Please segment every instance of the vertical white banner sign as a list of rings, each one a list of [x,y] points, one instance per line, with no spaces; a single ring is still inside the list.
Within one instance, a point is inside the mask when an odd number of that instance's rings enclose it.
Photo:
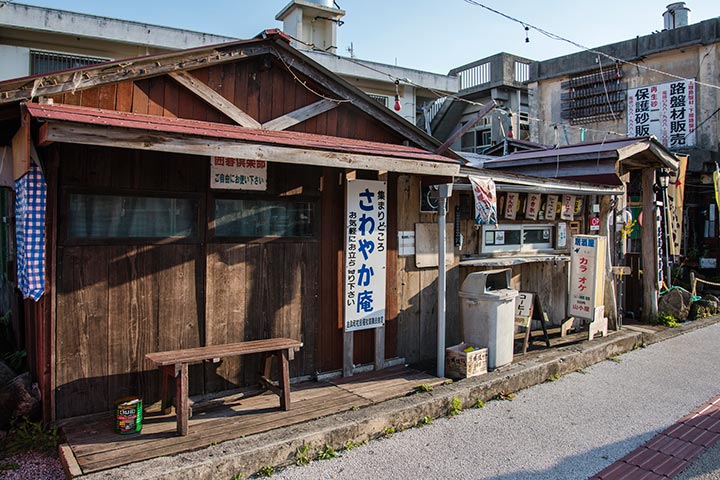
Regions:
[[[570,289],[568,314],[574,317],[595,320],[595,308],[603,304],[603,290],[605,238],[600,236],[584,235],[573,236],[571,251],[570,278]]]
[[[546,201],[545,220],[555,220],[558,201],[558,195],[548,195]]]
[[[645,86],[628,90],[627,134],[631,137],[638,137],[654,135],[665,146],[671,149],[695,146],[696,140],[695,130],[696,126],[695,108],[696,98],[695,79],[689,79]]]
[[[387,228],[386,201],[386,182],[365,180],[348,180],[347,185],[346,205],[345,240],[344,308],[345,312],[344,325],[345,332],[380,327],[385,324],[386,256]]]

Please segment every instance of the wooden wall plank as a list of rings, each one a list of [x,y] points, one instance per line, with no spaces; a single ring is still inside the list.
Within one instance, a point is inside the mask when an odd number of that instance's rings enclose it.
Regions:
[[[56,349],[57,353],[56,374],[57,381],[56,406],[58,419],[95,412],[106,411],[112,407],[107,403],[108,333],[107,325],[108,291],[107,264],[104,260],[103,247],[58,248],[58,300]]]
[[[148,86],[149,80],[145,79],[146,80],[140,80],[133,82],[133,90],[131,112],[135,113],[144,114],[148,114],[148,105],[149,101],[148,96],[149,84]]]
[[[207,248],[207,259],[206,341],[206,345],[214,345],[245,340],[247,311],[248,300],[246,296],[246,247],[242,244],[209,244]],[[217,364],[206,364],[206,390],[211,392],[225,390],[243,385],[244,381],[243,363],[241,358],[228,358]]]
[[[107,84],[99,87],[98,100],[98,107],[104,109],[108,109],[113,110],[116,108],[117,88],[117,84]]]
[[[81,96],[81,105],[83,106],[97,108],[99,107],[99,87],[95,87],[82,91]]]
[[[125,80],[117,83],[115,107],[118,111],[127,112],[132,111],[132,106],[134,87],[134,83],[130,80]]]
[[[154,77],[149,79],[148,100],[148,114],[158,116],[162,116],[164,112],[165,80],[166,77]]]

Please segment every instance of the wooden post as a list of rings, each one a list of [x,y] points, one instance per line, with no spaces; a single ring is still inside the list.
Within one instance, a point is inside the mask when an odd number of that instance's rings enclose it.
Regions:
[[[642,213],[643,217],[642,236],[642,255],[641,259],[642,265],[643,304],[642,317],[644,321],[656,320],[658,312],[658,257],[657,230],[655,210],[656,206],[654,187],[655,183],[655,170],[651,168],[642,169],[642,180],[643,208]]]
[[[376,371],[380,370],[384,367],[385,353],[385,327],[379,327],[375,329],[375,344],[374,367]]]
[[[177,428],[177,433],[182,436],[187,435],[188,431],[189,414],[188,381],[188,363],[183,363],[175,366],[176,390],[176,406]]]
[[[288,350],[282,350],[280,353],[280,376],[279,383],[282,389],[282,394],[280,397],[280,406],[282,410],[289,410],[290,406],[290,390],[288,352]]]
[[[343,359],[343,376],[352,376],[354,364],[353,366],[354,338],[354,331],[345,331],[344,334]]]
[[[605,306],[605,315],[607,316],[609,327],[614,330],[618,330],[617,319],[616,280],[612,268],[613,250],[615,246],[614,237],[614,233],[609,226],[609,218],[613,211],[612,206],[612,197],[608,195],[603,195],[600,200],[600,235],[607,236],[607,252],[605,256],[605,278],[604,297],[603,302]]]

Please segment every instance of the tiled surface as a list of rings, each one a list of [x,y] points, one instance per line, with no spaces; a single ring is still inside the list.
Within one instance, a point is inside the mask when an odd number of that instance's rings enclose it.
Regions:
[[[677,475],[706,450],[714,445],[720,438],[720,394],[706,404],[687,415],[670,427],[657,435],[644,445],[638,448],[592,477],[591,480],[639,480],[670,479]]]

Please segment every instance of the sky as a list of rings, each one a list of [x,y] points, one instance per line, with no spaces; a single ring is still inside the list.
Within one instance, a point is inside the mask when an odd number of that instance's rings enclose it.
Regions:
[[[349,55],[348,48],[352,45],[356,58],[421,70],[445,74],[451,69],[503,51],[535,60],[542,60],[580,51],[577,47],[561,41],[550,39],[531,27],[527,35],[523,26],[464,0],[335,0],[345,12],[344,23],[338,30],[338,55]],[[19,0],[15,2],[84,13],[241,38],[249,38],[266,29],[283,27],[274,17],[291,0],[119,0]],[[670,0],[472,0],[507,14],[522,22],[563,37],[590,48],[649,34],[663,28],[662,14]],[[720,0],[687,0],[686,5],[690,10],[690,24],[720,16]]]

